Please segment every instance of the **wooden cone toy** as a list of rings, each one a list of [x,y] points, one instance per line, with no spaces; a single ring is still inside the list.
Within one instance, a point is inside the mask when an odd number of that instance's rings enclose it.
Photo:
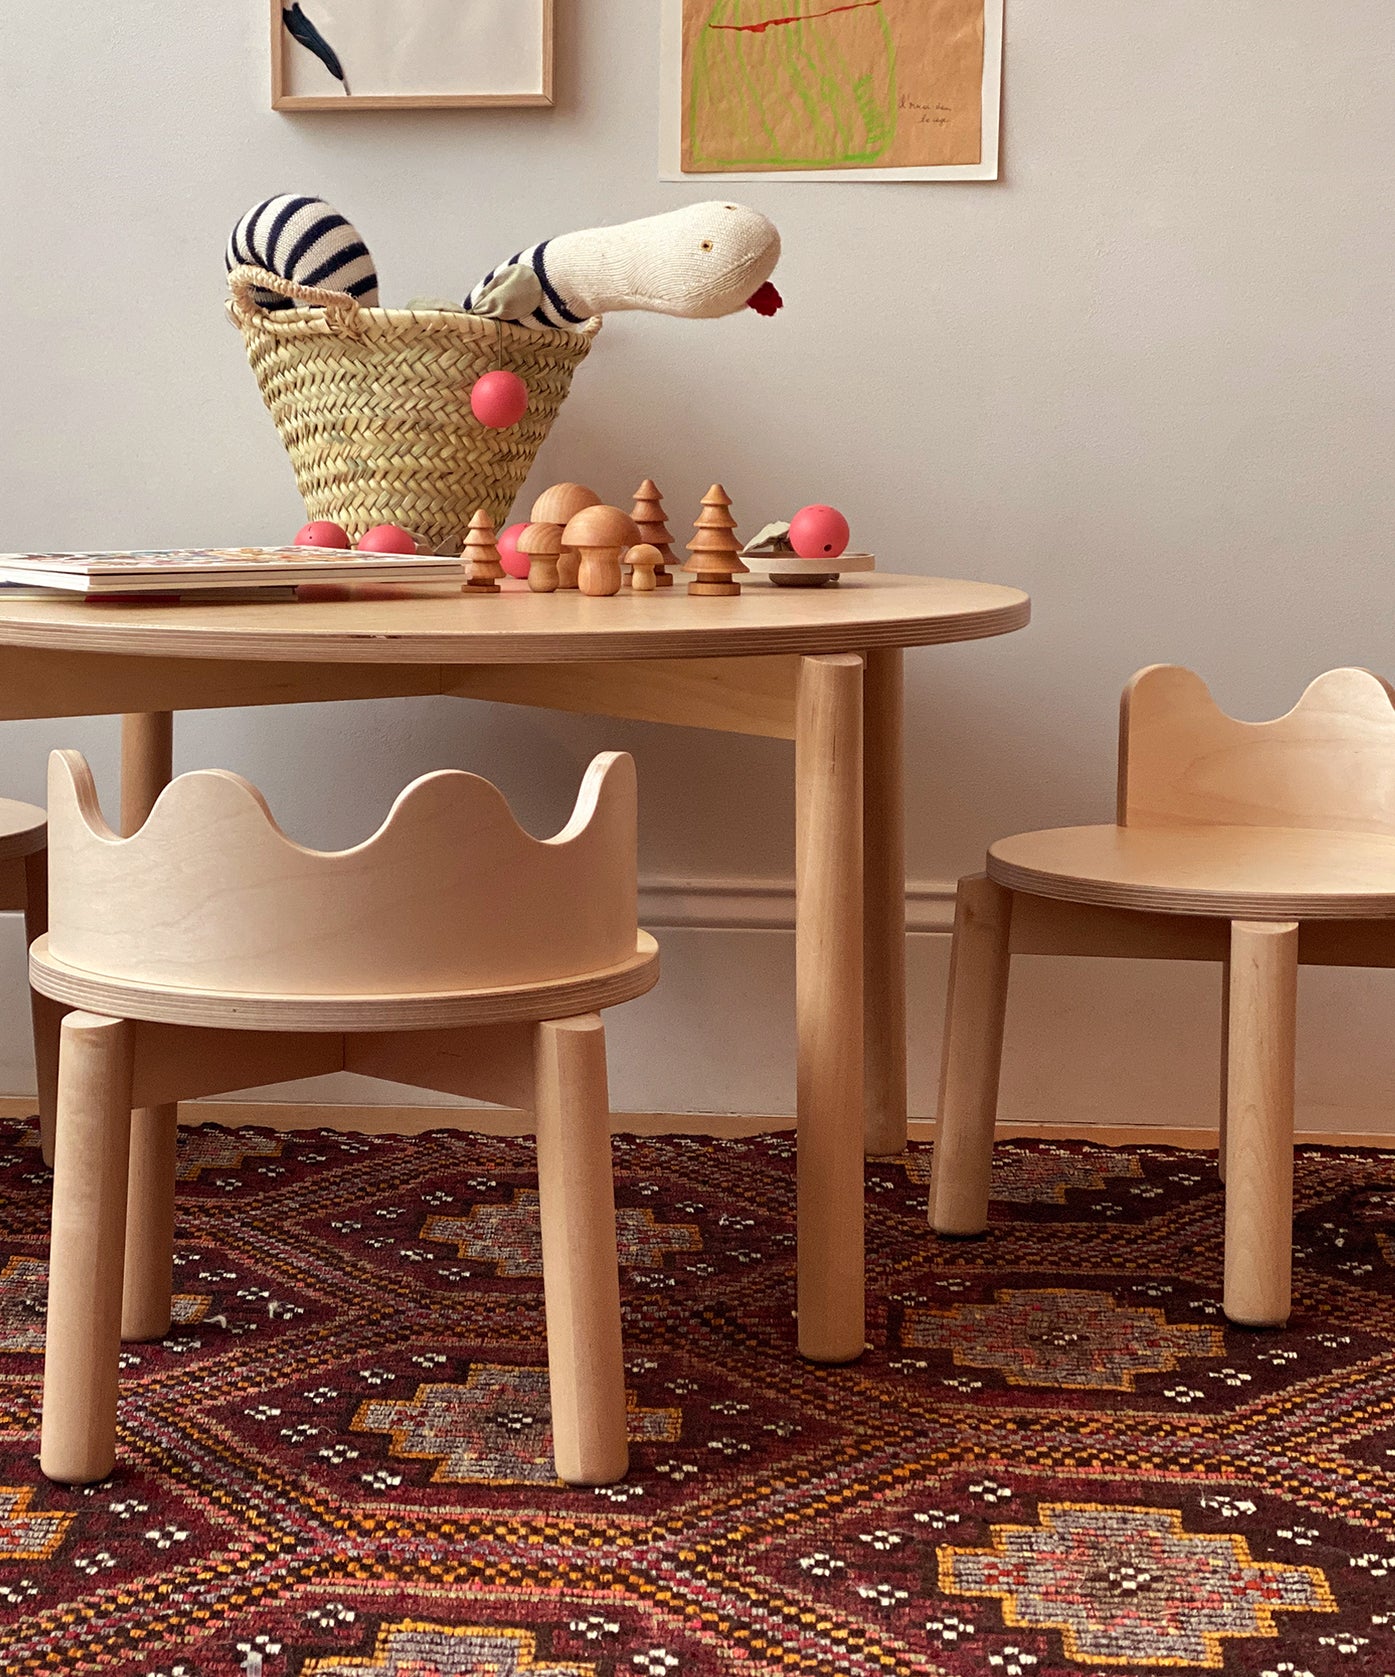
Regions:
[[[578,586],[583,595],[602,597],[617,594],[622,586],[621,553],[636,543],[637,531],[633,520],[620,509],[596,504],[581,510],[568,521],[562,536],[562,549],[573,548],[579,552]]]
[[[701,513],[695,523],[695,535],[688,545],[689,558],[683,568],[694,575],[687,593],[699,596],[727,596],[740,594],[740,584],[734,580],[735,575],[748,570],[740,556],[740,545],[734,534],[736,523],[730,512],[730,500],[721,484],[714,484],[703,497]]]
[[[672,549],[672,534],[667,527],[662,500],[658,489],[652,479],[646,478],[636,491],[631,515],[638,529],[640,542],[654,547],[660,553],[660,560],[654,571],[654,587],[673,587],[674,578],[665,566],[679,563]]]
[[[465,569],[465,581],[467,588],[482,591],[499,591],[499,582],[505,574],[500,559],[496,543],[496,533],[492,522],[483,508],[478,508],[472,516],[462,553]]]
[[[530,517],[533,523],[566,526],[570,519],[585,508],[601,504],[599,495],[587,486],[568,482],[551,486],[535,500]],[[564,544],[559,565],[559,588],[575,589],[578,585],[579,554]]]
[[[529,556],[528,586],[531,591],[544,593],[556,591],[559,585],[558,570],[562,529],[561,525],[546,523],[530,523],[519,535],[517,546],[519,552]]]
[[[654,591],[660,579],[658,573],[662,560],[662,552],[655,546],[648,543],[640,543],[631,547],[625,556],[625,562],[630,568],[629,585],[632,591],[641,592]],[[667,580],[670,585],[673,579],[670,575]]]

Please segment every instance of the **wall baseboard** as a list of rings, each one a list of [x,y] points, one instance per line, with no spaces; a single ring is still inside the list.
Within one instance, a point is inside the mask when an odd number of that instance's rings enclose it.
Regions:
[[[518,1109],[430,1105],[318,1104],[245,1100],[207,1100],[181,1104],[181,1125],[253,1126],[282,1131],[327,1129],[349,1133],[413,1135],[444,1127],[456,1127],[494,1135],[531,1135],[531,1117]],[[1160,1145],[1213,1152],[1217,1142],[1216,1132],[1199,1127],[1049,1123],[1026,1124],[1005,1122],[998,1126],[998,1139],[1076,1140],[1109,1146]],[[795,1131],[794,1117],[721,1114],[616,1113],[612,1117],[612,1133],[647,1135],[705,1135],[722,1138]],[[1294,1134],[1298,1144],[1395,1150],[1395,1137],[1383,1132],[1299,1131]],[[32,1097],[0,1096],[0,1117],[25,1117],[33,1113]],[[932,1142],[936,1125],[929,1119],[912,1119],[908,1127],[911,1141]]]

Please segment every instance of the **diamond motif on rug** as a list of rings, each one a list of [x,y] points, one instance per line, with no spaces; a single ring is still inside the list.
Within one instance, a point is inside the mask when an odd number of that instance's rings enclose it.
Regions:
[[[399,1458],[438,1459],[432,1483],[555,1483],[547,1370],[533,1367],[475,1365],[464,1384],[423,1384],[409,1400],[369,1399],[360,1406],[351,1424],[355,1431],[391,1433],[390,1455]],[[676,1442],[681,1435],[683,1413],[677,1408],[639,1408],[633,1393],[627,1393],[629,1438],[639,1443]]]
[[[995,1153],[992,1166],[991,1197],[996,1200],[1024,1204],[1065,1204],[1067,1191],[1078,1190],[1102,1191],[1108,1178],[1137,1178],[1142,1174],[1138,1158],[1122,1153],[1105,1156],[1092,1153],[1058,1153],[1048,1148],[1029,1152],[1000,1147]],[[911,1182],[929,1183],[931,1172],[932,1150],[908,1153],[903,1160]]]
[[[236,1172],[247,1157],[273,1158],[282,1154],[283,1137],[272,1134],[248,1134],[238,1131],[221,1130],[210,1126],[200,1126],[180,1133],[176,1180],[186,1182],[196,1180],[203,1169],[220,1168]]]
[[[1277,1611],[1335,1612],[1337,1607],[1324,1575],[1318,1567],[1255,1562],[1242,1535],[1185,1533],[1178,1510],[1043,1503],[1038,1527],[994,1526],[992,1549],[940,1548],[939,1587],[958,1594],[997,1597],[1009,1628],[1060,1630],[1068,1658],[1131,1665],[1222,1667],[1224,1638],[1275,1636]]]
[[[11,1256],[0,1273],[0,1354],[21,1353],[43,1354],[45,1344],[48,1261],[44,1258]],[[177,1325],[186,1326],[202,1320],[213,1302],[208,1295],[178,1294],[171,1299],[172,1322]]]
[[[383,1626],[372,1655],[312,1659],[301,1668],[304,1677],[417,1677],[593,1677],[594,1665],[536,1663],[534,1635],[525,1630],[443,1626],[410,1621]]]
[[[1066,1289],[1008,1289],[997,1292],[993,1303],[969,1303],[942,1310],[910,1310],[903,1331],[904,1344],[919,1348],[949,1349],[957,1366],[1000,1369],[1010,1384],[1133,1392],[1137,1374],[1171,1372],[1180,1358],[1224,1355],[1224,1335],[1219,1328],[1202,1325],[1171,1325],[1160,1308],[1120,1306],[1109,1293]]]
[[[32,1487],[0,1487],[0,1560],[45,1560],[55,1553],[75,1515],[60,1511],[30,1512],[33,1493]]]
[[[499,1276],[534,1277],[542,1275],[539,1194],[535,1188],[518,1189],[509,1204],[488,1203],[475,1205],[465,1216],[428,1216],[421,1237],[457,1246],[459,1258],[495,1262]],[[666,1253],[701,1251],[701,1242],[697,1227],[659,1223],[649,1208],[620,1207],[616,1212],[617,1251],[620,1264],[628,1269],[660,1266]]]

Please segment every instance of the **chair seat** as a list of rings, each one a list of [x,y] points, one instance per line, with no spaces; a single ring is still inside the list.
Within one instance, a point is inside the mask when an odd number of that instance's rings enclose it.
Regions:
[[[30,976],[34,989],[67,1005],[98,1014],[163,1023],[267,1031],[423,1030],[563,1018],[596,1012],[646,993],[658,981],[658,946],[650,934],[640,930],[633,957],[614,966],[559,979],[488,990],[394,994],[293,995],[184,989],[110,977],[64,964],[49,953],[47,934],[36,940],[30,954]]]
[[[44,849],[46,843],[47,825],[46,812],[40,807],[17,801],[0,799],[0,861],[21,858]]]
[[[1250,919],[1342,919],[1395,917],[1395,837],[1372,833],[1340,833],[1308,829],[1268,827],[1122,827],[1112,824],[1030,832],[996,842],[988,851],[987,872],[997,883],[1013,890],[1061,900],[1139,910]]]

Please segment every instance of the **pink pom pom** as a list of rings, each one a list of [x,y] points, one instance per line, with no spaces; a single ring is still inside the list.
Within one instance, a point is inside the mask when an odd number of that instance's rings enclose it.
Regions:
[[[528,528],[527,523],[519,522],[505,527],[496,537],[496,545],[502,567],[508,576],[518,579],[528,578],[531,562],[530,556],[519,552],[517,544],[522,532]]]
[[[477,379],[471,390],[470,405],[475,417],[485,426],[492,429],[504,429],[512,426],[522,417],[528,405],[528,391],[525,382],[515,374],[505,370],[494,370]]]
[[[410,533],[395,524],[380,524],[369,529],[356,544],[359,551],[398,554],[416,554],[416,543]]]
[[[293,545],[326,549],[347,550],[353,547],[347,533],[339,524],[329,520],[314,520],[303,526],[295,536]]]
[[[795,553],[803,558],[815,559],[841,556],[846,550],[850,533],[847,519],[833,507],[821,504],[813,504],[803,508],[791,519],[789,537]]]

